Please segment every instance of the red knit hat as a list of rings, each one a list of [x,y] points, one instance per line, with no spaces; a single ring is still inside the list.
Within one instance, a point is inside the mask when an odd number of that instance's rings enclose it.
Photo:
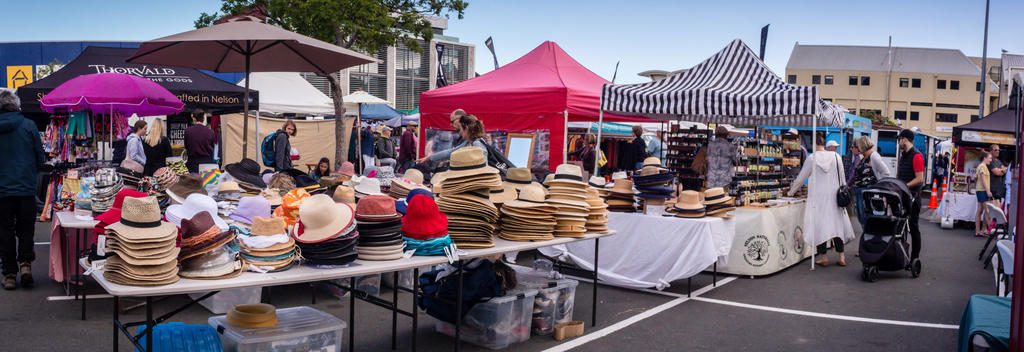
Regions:
[[[402,231],[404,236],[416,240],[428,240],[433,238],[442,237],[446,235],[448,231],[448,219],[439,209],[433,198],[425,195],[416,195],[410,200],[406,211],[406,215],[402,218]]]

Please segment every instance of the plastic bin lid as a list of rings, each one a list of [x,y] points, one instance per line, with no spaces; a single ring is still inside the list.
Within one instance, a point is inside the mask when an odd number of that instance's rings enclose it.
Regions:
[[[500,304],[518,300],[516,299],[532,298],[536,296],[539,290],[517,287],[513,289],[508,291],[505,296],[492,298],[487,302],[492,303]]]
[[[214,327],[216,331],[229,337],[233,340],[248,343],[258,343],[304,336],[347,328],[347,323],[329,314],[310,307],[304,307],[283,308],[276,311],[278,322],[277,326],[261,328],[246,328],[227,324],[225,315],[210,317],[207,324]]]
[[[520,286],[534,289],[543,290],[553,288],[563,289],[571,287],[575,287],[579,284],[577,280],[567,279],[553,279],[529,273],[520,273],[517,276],[517,280]]]
[[[178,322],[173,322],[156,325],[153,330],[153,351],[187,351],[206,352],[204,351],[216,352],[223,351],[221,341],[213,327],[206,325],[190,325]],[[137,332],[141,332],[147,327],[144,324],[137,329]],[[140,339],[140,344],[146,348],[146,339]]]

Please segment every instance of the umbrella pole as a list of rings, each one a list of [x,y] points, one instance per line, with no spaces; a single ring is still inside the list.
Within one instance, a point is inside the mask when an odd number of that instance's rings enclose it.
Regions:
[[[357,137],[357,161],[356,165],[360,165],[359,173],[361,174],[365,170],[366,166],[361,151],[361,136],[362,132],[361,125],[361,107],[362,103],[357,103],[357,117],[355,129]]]
[[[250,66],[251,56],[247,54],[245,60],[245,88],[243,104],[244,115],[243,128],[242,158],[245,159],[247,156],[248,129],[249,103],[249,97],[250,75],[251,71]]]
[[[257,108],[257,114],[255,118],[255,132],[257,139],[257,141],[260,141],[259,129],[260,124],[259,119],[259,111]],[[257,147],[257,159],[261,161],[262,163],[262,153],[261,148]]]

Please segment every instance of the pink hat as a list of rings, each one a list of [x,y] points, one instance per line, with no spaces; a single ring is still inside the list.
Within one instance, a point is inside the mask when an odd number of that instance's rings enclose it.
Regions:
[[[346,161],[347,162],[343,162],[340,168],[339,172],[340,174],[350,176],[350,177],[355,175],[354,164],[350,162]]]

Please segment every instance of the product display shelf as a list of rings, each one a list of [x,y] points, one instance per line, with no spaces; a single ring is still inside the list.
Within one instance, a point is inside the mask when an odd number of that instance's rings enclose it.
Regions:
[[[735,174],[729,188],[729,195],[735,198],[737,205],[747,205],[764,202],[781,197],[792,180],[787,174],[784,166],[786,155],[784,143],[779,136],[765,130],[758,130],[755,137],[734,137],[732,141],[736,146],[739,157],[739,163],[736,167]]]
[[[704,175],[700,175],[694,172],[690,169],[696,155],[701,148],[707,145],[710,135],[710,130],[704,130],[694,127],[686,129],[680,128],[679,124],[669,124],[669,132],[665,134],[666,156],[662,163],[676,176],[686,189],[698,189],[703,185]]]

